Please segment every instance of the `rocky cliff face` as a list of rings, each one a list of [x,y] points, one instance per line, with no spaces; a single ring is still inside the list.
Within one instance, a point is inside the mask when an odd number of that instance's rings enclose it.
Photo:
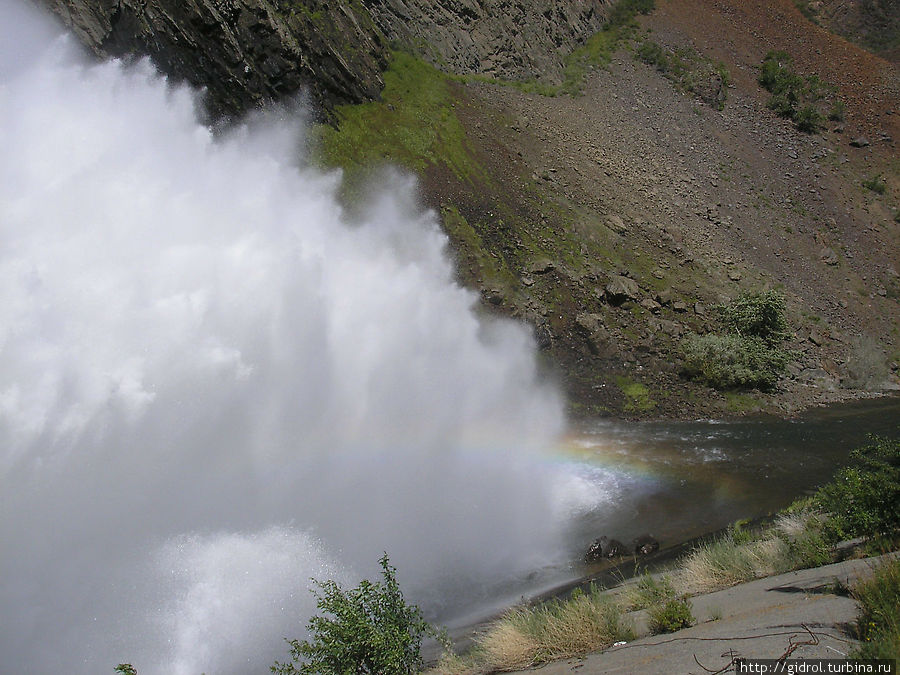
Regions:
[[[503,0],[457,0],[450,2],[432,3],[419,0],[366,0],[365,4],[379,27],[388,39],[414,48],[434,63],[457,73],[476,73],[511,79],[527,79],[540,75],[543,79],[556,83],[561,81],[564,57],[586,38],[601,28],[608,0],[546,2]]]
[[[336,104],[356,102],[376,97],[383,85],[380,74],[386,64],[387,48],[367,12],[350,0],[297,2],[259,0],[41,0],[63,19],[92,51],[101,56],[149,55],[160,69],[168,75],[206,89],[208,106],[213,115],[240,113],[264,101],[285,97],[307,88],[314,100],[327,109]]]
[[[376,98],[381,89],[389,41],[418,52],[450,70],[518,78],[531,77],[538,73],[558,80],[566,53],[600,27],[605,0],[555,2],[496,0],[457,0],[435,4],[421,0],[304,0],[40,0],[54,11],[96,55],[102,56],[149,55],[164,73],[207,90],[209,109],[214,116],[240,113],[265,101],[289,96],[306,88],[320,109]]]

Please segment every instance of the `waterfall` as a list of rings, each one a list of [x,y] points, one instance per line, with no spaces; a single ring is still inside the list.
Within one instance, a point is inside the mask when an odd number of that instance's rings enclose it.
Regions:
[[[0,647],[6,672],[99,673],[128,660],[143,674],[260,673],[287,654],[283,637],[300,637],[315,606],[310,577],[350,584],[377,573],[377,559],[386,550],[408,595],[433,617],[446,617],[490,596],[492,589],[560,557],[564,476],[541,458],[563,428],[561,396],[538,376],[531,335],[522,325],[478,317],[476,295],[457,284],[437,217],[417,204],[415,181],[399,173],[385,173],[361,217],[348,218],[336,197],[342,176],[310,167],[302,110],[280,109],[216,135],[197,121],[195,92],[167,82],[149,63],[87,62],[72,42],[22,3],[2,0],[0,10],[0,266]]]

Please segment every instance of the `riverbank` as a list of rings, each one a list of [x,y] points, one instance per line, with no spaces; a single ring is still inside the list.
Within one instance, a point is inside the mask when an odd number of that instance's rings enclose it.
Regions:
[[[848,560],[820,567],[795,571],[756,580],[691,598],[692,610],[698,624],[669,635],[649,635],[647,610],[632,612],[627,616],[634,622],[637,639],[579,658],[562,660],[515,672],[560,675],[577,672],[583,675],[599,675],[609,673],[653,673],[722,672],[737,658],[761,659],[794,658],[844,658],[858,642],[851,628],[859,613],[858,603],[846,592],[861,580],[870,577],[877,567],[898,553],[872,558]],[[634,579],[609,592],[618,595],[625,593],[639,581]]]

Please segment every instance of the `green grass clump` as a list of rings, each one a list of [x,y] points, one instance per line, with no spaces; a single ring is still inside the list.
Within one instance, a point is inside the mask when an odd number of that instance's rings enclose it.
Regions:
[[[646,386],[642,384],[620,376],[616,381],[625,396],[625,401],[624,410],[630,412],[647,412],[655,408],[658,403],[650,396],[650,391]]]
[[[675,597],[676,593],[670,577],[666,576],[658,578],[646,573],[635,586],[629,587],[626,593],[625,606],[630,610],[644,609],[664,602]]]
[[[671,633],[689,627],[695,622],[690,601],[685,598],[673,598],[668,600],[663,604],[652,607],[649,611],[649,630],[653,634]]]
[[[335,127],[320,125],[315,132],[320,145],[322,163],[328,166],[342,167],[351,183],[374,167],[388,163],[398,165],[419,173],[429,166],[443,163],[462,179],[474,180],[484,173],[467,142],[464,130],[455,112],[451,78],[422,60],[403,52],[393,52],[388,70],[384,74],[385,85],[380,101],[338,107],[335,112],[337,123]]]
[[[799,131],[812,134],[819,131],[824,125],[826,117],[824,110],[829,109],[829,115],[838,115],[843,118],[843,104],[834,97],[835,88],[823,82],[815,75],[803,76],[793,70],[793,59],[787,52],[774,50],[767,53],[762,63],[758,83],[772,94],[767,104],[778,115],[792,120]]]
[[[862,182],[863,187],[878,194],[884,195],[886,191],[886,182],[881,178],[881,174],[878,174]]]
[[[900,655],[900,560],[893,559],[880,567],[871,579],[860,584],[853,590],[853,595],[859,603],[861,610],[857,622],[857,636],[861,643],[849,656],[853,658],[884,658],[897,659]]]

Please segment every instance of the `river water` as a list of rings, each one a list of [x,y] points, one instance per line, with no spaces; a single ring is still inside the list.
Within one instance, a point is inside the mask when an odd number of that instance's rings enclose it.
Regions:
[[[567,536],[567,564],[550,566],[512,584],[503,598],[507,603],[557,588],[598,571],[598,566],[581,563],[581,557],[591,542],[603,534],[627,543],[644,532],[656,536],[664,549],[723,528],[740,519],[751,519],[774,513],[829,480],[837,469],[846,464],[850,451],[865,443],[868,434],[900,438],[900,396],[851,402],[812,409],[790,419],[762,415],[731,420],[662,421],[632,422],[617,420],[585,420],[566,437],[555,458],[579,479],[571,481],[572,504],[594,503],[594,507],[571,519]],[[497,601],[478,614],[471,614],[453,625],[473,623],[503,606]]]

